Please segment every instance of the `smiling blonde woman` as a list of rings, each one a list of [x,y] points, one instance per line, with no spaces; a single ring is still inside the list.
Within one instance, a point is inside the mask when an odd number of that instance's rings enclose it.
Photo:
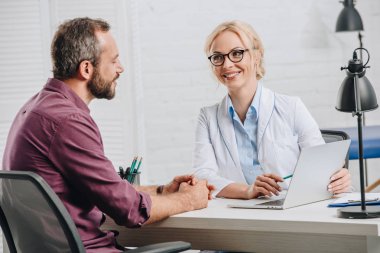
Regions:
[[[206,179],[212,184],[216,186],[215,196],[219,197],[249,199],[264,196],[278,195],[282,189],[278,183],[283,181],[283,178],[293,173],[301,149],[312,146],[323,144],[324,142],[317,124],[303,103],[299,98],[275,93],[264,86],[262,79],[265,73],[263,65],[264,49],[260,38],[251,26],[243,22],[237,21],[223,23],[217,26],[207,39],[205,47],[205,51],[210,62],[213,74],[227,89],[228,93],[220,103],[201,109],[197,124],[193,164],[196,176]],[[333,193],[347,192],[351,184],[350,175],[347,169],[343,168],[333,175],[328,189]]]

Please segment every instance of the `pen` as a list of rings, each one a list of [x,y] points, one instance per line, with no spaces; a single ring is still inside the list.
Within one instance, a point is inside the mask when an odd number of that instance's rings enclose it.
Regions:
[[[125,173],[124,169],[120,166],[119,167],[119,174],[122,179],[126,178],[125,177]]]
[[[138,164],[136,170],[134,170],[134,173],[137,173],[139,169],[143,158],[141,156]]]
[[[365,202],[374,202],[379,200],[379,198],[376,198],[372,199],[365,199]],[[346,202],[351,203],[359,203],[362,201],[360,200],[349,200]]]
[[[291,178],[293,175],[292,173],[291,175],[290,175],[283,177],[284,180],[287,179]]]
[[[135,156],[132,162],[131,167],[131,173],[133,173],[134,169],[135,166],[138,158],[138,156]]]
[[[135,156],[132,162],[129,173],[127,175],[127,181],[131,182],[132,178],[132,175],[130,175],[134,172],[134,168],[136,164],[137,160],[137,158],[139,157]]]

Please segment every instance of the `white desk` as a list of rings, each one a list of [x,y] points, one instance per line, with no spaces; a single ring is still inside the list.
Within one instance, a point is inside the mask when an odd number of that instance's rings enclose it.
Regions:
[[[114,225],[109,217],[103,229],[114,229],[121,231],[118,240],[121,244],[131,246],[139,246],[147,244],[167,241],[180,240],[191,242],[193,249],[224,250],[247,252],[337,252],[347,253],[352,252],[358,253],[363,252],[380,253],[380,219],[354,220],[341,219],[336,217],[336,208],[327,208],[326,206],[329,201],[325,201],[286,210],[235,209],[226,207],[227,203],[240,200],[215,199],[209,202],[209,208],[173,216],[161,222],[138,229],[129,229]]]

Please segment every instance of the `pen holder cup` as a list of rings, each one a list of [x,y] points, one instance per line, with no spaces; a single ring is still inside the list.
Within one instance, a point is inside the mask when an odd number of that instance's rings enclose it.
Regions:
[[[136,172],[138,173],[128,173],[126,176],[126,181],[127,179],[129,183],[136,185],[140,185],[140,176],[141,172]]]
[[[137,185],[140,185],[140,171],[136,172],[132,172],[131,174],[130,169],[131,171],[130,167],[128,167],[125,169],[121,166],[119,166],[119,171],[118,173],[121,178],[128,181],[129,183]]]

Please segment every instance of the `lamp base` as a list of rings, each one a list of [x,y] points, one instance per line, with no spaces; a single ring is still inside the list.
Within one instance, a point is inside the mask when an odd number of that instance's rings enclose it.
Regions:
[[[356,219],[361,219],[376,218],[380,217],[380,206],[366,206],[366,210],[362,210],[360,206],[349,206],[351,207],[346,207],[338,209],[337,212],[339,218]]]

